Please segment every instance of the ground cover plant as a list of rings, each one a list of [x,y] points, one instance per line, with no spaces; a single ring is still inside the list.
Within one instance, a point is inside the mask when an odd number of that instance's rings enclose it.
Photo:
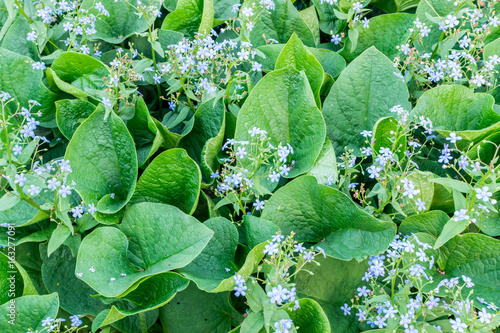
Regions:
[[[0,332],[248,333],[465,332],[500,332],[500,58],[500,0],[145,0],[0,0]]]

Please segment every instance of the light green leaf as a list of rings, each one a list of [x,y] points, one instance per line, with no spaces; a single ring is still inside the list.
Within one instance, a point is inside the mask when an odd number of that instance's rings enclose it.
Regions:
[[[0,40],[1,43],[0,46],[6,49],[20,54],[31,58],[37,61],[39,60],[38,52],[37,47],[35,43],[31,41],[27,41],[26,37],[29,32],[31,32],[30,24],[28,22],[25,17],[18,13],[12,24],[8,29],[5,34]]]
[[[436,210],[437,211],[432,211],[410,216],[403,220],[399,227],[398,231],[405,235],[410,235],[414,233],[422,232],[427,233],[437,238],[441,233],[445,225],[450,219],[448,215],[442,211]]]
[[[432,120],[435,129],[444,136],[448,136],[450,132],[457,132],[455,133],[463,139],[456,142],[457,148],[462,150],[467,149],[471,142],[477,143],[488,136],[500,130],[500,115],[493,110],[494,99],[491,95],[483,93],[474,93],[473,90],[461,85],[442,85],[427,91],[421,96],[411,114],[417,117],[421,116],[428,117]]]
[[[100,104],[93,114],[77,128],[66,150],[65,159],[69,161],[73,171],[70,175],[71,180],[76,182],[75,189],[87,205],[94,203],[98,209],[98,213],[111,214],[118,212],[130,199],[136,186],[137,171],[137,158],[133,140],[122,120],[113,112],[104,120],[105,108]]]
[[[294,325],[299,327],[299,330],[308,332],[309,333],[331,333],[331,327],[328,318],[320,304],[314,300],[306,298],[302,298],[299,302],[300,308],[297,310],[293,310],[293,305],[288,306],[286,310],[288,314],[293,321]]]
[[[438,42],[440,38],[442,32],[439,28],[439,24],[435,23],[427,17],[429,15],[434,18],[437,18],[441,20],[444,20],[448,14],[451,14],[455,12],[457,8],[452,1],[430,0],[421,0],[417,8],[416,13],[417,18],[423,23],[427,25],[431,30],[428,37],[424,37],[423,42],[424,48],[424,52],[432,52],[435,46]]]
[[[249,129],[256,127],[266,130],[271,143],[276,146],[280,143],[289,143],[294,149],[293,159],[297,162],[288,177],[291,178],[310,170],[320,152],[325,133],[324,121],[315,103],[313,94],[310,88],[305,74],[289,67],[268,74],[255,86],[239,112],[236,126],[235,139],[241,141],[250,141]]]
[[[112,227],[104,227],[98,228],[84,238],[78,252],[76,272],[83,273],[81,279],[102,295],[109,297],[123,296],[133,290],[147,277],[184,267],[200,254],[214,233],[194,218],[181,212],[178,208],[158,203],[139,203],[127,209],[123,221],[118,228]],[[95,273],[88,270],[95,269]]]
[[[25,333],[29,331],[42,331],[43,328],[42,321],[48,317],[54,319],[57,315],[59,307],[59,299],[57,293],[52,293],[54,294],[39,296],[24,296],[5,303],[0,308],[0,317],[3,318],[0,322],[0,331],[12,333]],[[14,307],[14,314],[10,311]]]
[[[195,211],[199,195],[201,183],[201,174],[198,166],[187,154],[184,149],[175,148],[166,151],[157,156],[146,169],[138,180],[136,188],[130,202],[133,204],[146,201],[151,202],[169,204],[177,207],[187,214],[191,214]]]
[[[304,21],[311,31],[315,39],[315,44],[320,44],[320,39],[319,20],[317,15],[315,6],[311,6],[299,12]]]
[[[382,147],[392,149],[396,148],[396,154],[400,160],[404,157],[406,150],[406,136],[401,136],[396,143],[396,135],[399,126],[397,120],[393,117],[385,117],[378,120],[373,127],[374,149],[378,153]]]
[[[332,184],[336,183],[338,175],[336,155],[335,156],[335,151],[331,142],[327,137],[319,156],[311,169],[307,174],[315,177],[320,184],[326,184],[330,181]]]
[[[376,255],[386,249],[396,234],[396,227],[394,223],[379,220],[373,217],[359,207],[348,197],[343,193],[330,187],[318,184],[315,178],[310,176],[302,176],[281,188],[270,198],[266,204],[262,217],[271,221],[279,226],[283,234],[288,234],[292,231],[297,233],[295,240],[302,242],[318,243],[328,255],[339,259],[348,260],[353,258],[360,259],[369,255]]]
[[[48,243],[47,256],[50,257],[50,255],[62,245],[71,234],[71,232],[67,226],[61,224],[55,229],[50,238]]]
[[[255,48],[266,44],[266,39],[272,38],[276,40],[280,43],[286,43],[294,32],[306,46],[315,47],[315,37],[291,1],[287,0],[275,0],[275,9],[271,11],[264,10],[260,15],[259,20],[256,21],[254,27],[250,33],[250,41]],[[248,0],[245,3],[251,4]]]
[[[207,293],[198,289],[195,284],[190,284],[187,289],[181,292],[169,303],[160,309],[160,319],[163,327],[168,331],[179,333],[207,332],[216,333],[227,333],[231,328],[233,322],[237,323],[243,320],[242,316],[231,306],[229,292],[215,293]]]
[[[81,100],[61,100],[56,102],[56,118],[58,127],[61,132],[66,138],[71,139],[71,138],[76,130],[85,119],[86,119],[95,111],[96,107],[95,105],[89,102]]]
[[[368,268],[367,262],[358,263],[356,260],[346,261],[339,260],[328,257],[326,258],[321,257],[316,259],[320,263],[320,267],[314,263],[308,263],[304,267],[297,275],[296,280],[297,291],[300,297],[305,297],[310,298],[318,302],[327,316],[331,327],[331,332],[355,333],[359,333],[358,326],[359,323],[353,310],[351,315],[345,316],[340,307],[346,303],[350,304],[350,300],[356,292],[356,288],[365,283],[361,279]],[[314,275],[310,275],[307,271],[311,271]]]
[[[474,291],[474,297],[481,297],[488,301],[496,304],[500,304],[500,241],[485,235],[468,233],[462,236],[455,237],[440,248],[440,256],[438,262],[441,269],[445,271],[447,275],[454,277],[460,277],[463,275],[470,277],[475,284]]]
[[[408,90],[404,81],[395,75],[395,70],[391,61],[374,47],[371,47],[353,61],[341,74],[333,85],[329,94],[324,102],[323,113],[327,127],[327,137],[331,139],[337,154],[342,153],[345,146],[354,150],[354,154],[359,154],[359,148],[364,145],[364,138],[359,134],[364,130],[371,130],[377,121],[382,117],[391,115],[390,108],[400,104],[405,110],[410,110]]]
[[[175,11],[168,14],[162,24],[161,30],[171,30],[181,32],[188,36],[193,36],[198,32],[204,34],[210,33],[213,24],[214,10],[214,5],[213,0],[178,0]]]
[[[304,71],[314,95],[317,107],[321,108],[320,92],[324,77],[324,73],[322,67],[311,52],[303,44],[295,33],[293,33],[289,40],[277,58],[276,66],[276,70],[291,66],[300,71]]]
[[[278,226],[272,222],[262,218],[256,217],[251,215],[247,215],[243,217],[246,237],[247,241],[249,247],[253,249],[259,244],[263,243],[271,239],[276,233],[280,231]]]
[[[431,180],[437,175],[427,171],[422,171],[415,169],[406,177],[409,180],[415,185],[415,190],[419,190],[421,192],[414,197],[416,201],[419,197],[425,204],[426,210],[429,210],[433,201],[434,195],[434,184]]]
[[[265,322],[264,317],[262,312],[250,312],[250,314],[246,317],[242,323],[240,331],[240,333],[259,333],[263,327]]]
[[[436,249],[440,248],[444,244],[454,237],[458,235],[471,223],[468,219],[459,221],[455,221],[453,217],[448,220],[448,222],[444,226],[435,243],[433,248]]]
[[[376,16],[370,19],[369,28],[360,28],[356,47],[352,50],[350,40],[347,41],[341,54],[350,62],[371,46],[375,46],[379,51],[391,59],[400,53],[395,47],[405,43],[410,34],[409,28],[411,28],[415,19],[415,15],[400,13],[396,14],[388,14]]]

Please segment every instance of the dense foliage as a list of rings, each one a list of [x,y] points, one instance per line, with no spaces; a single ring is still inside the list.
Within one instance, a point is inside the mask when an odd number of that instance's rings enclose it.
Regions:
[[[97,332],[241,333],[472,332],[500,331],[500,85],[500,0],[439,0],[165,0],[0,0],[0,310],[0,332]]]

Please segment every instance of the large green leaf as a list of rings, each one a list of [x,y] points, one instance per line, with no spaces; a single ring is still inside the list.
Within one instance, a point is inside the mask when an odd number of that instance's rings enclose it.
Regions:
[[[85,119],[86,119],[95,111],[96,107],[95,105],[89,102],[81,100],[71,100],[67,99],[65,100],[61,100],[56,102],[56,118],[58,127],[61,132],[66,138],[71,139],[71,138],[76,130]]]
[[[139,13],[134,7],[147,5],[147,6],[156,4],[150,0],[141,1],[137,0],[124,1],[104,0],[99,0],[103,5],[110,15],[106,16],[101,15],[96,21],[95,26],[97,33],[92,35],[92,39],[100,39],[112,44],[119,44],[133,34],[142,32],[148,29],[148,23],[143,14],[139,17]],[[98,14],[94,0],[84,0],[80,8],[89,10],[89,13],[96,15]]]
[[[102,78],[109,76],[109,71],[105,65],[100,61],[88,55],[75,52],[64,52],[59,54],[47,71],[47,75],[51,88],[59,89],[85,101],[90,94],[90,89],[104,89],[106,85]]]
[[[20,103],[21,106],[27,108],[30,100],[37,100],[42,106],[36,106],[32,108],[33,114],[40,110],[43,117],[37,118],[42,126],[49,127],[56,127],[55,114],[56,111],[54,103],[58,96],[45,87],[42,81],[43,71],[39,70],[33,70],[32,65],[35,62],[30,58],[0,47],[0,91],[8,92],[16,101],[10,104],[15,109],[15,103]]]
[[[300,40],[307,46],[315,47],[315,39],[313,34],[291,1],[287,0],[275,0],[275,9],[270,11],[264,10],[260,15],[259,20],[255,21],[255,26],[250,33],[250,41],[255,48],[267,44],[265,40],[271,38],[276,40],[280,43],[285,43],[289,40],[293,33],[296,33]],[[245,2],[250,6],[249,1]]]
[[[48,317],[54,319],[57,315],[59,307],[59,300],[57,292],[52,294],[40,296],[24,296],[5,303],[0,308],[0,316],[3,320],[0,320],[0,332],[19,333],[25,333],[29,331],[42,331],[43,328],[42,321]]]
[[[442,85],[427,91],[421,96],[412,112],[413,116],[420,116],[429,117],[432,121],[435,129],[446,136],[452,131],[457,133],[463,139],[457,142],[458,149],[465,149],[469,147],[470,142],[478,143],[479,141],[500,130],[500,115],[494,111],[493,107],[494,103],[494,99],[491,95],[483,93],[474,93],[473,90],[461,85]]]
[[[37,45],[33,42],[26,39],[27,34],[31,31],[30,25],[24,16],[19,13],[7,31],[3,38],[0,38],[0,46],[11,51],[12,51],[31,58],[38,61],[38,54]]]
[[[356,45],[353,51],[350,39],[347,39],[342,55],[349,61],[353,60],[369,47],[374,46],[381,52],[391,59],[398,55],[399,51],[396,47],[406,42],[410,34],[409,28],[413,26],[415,15],[400,13],[395,14],[388,14],[376,16],[370,19],[369,28],[360,28]]]
[[[349,260],[353,258],[360,259],[369,255],[376,255],[386,249],[396,234],[396,227],[394,223],[378,220],[360,208],[348,197],[343,193],[333,188],[318,184],[315,178],[311,176],[302,176],[279,189],[268,201],[263,212],[262,217],[271,221],[278,225],[284,234],[288,234],[292,231],[296,233],[295,240],[303,242],[319,243],[329,256],[345,260]]]
[[[276,146],[280,143],[289,143],[294,149],[293,159],[297,162],[288,177],[293,177],[308,171],[312,166],[320,152],[325,136],[325,128],[324,121],[319,110],[316,106],[313,94],[304,73],[289,67],[268,74],[255,86],[239,112],[236,125],[235,139],[250,141],[249,129],[256,127],[266,130],[271,143]]]
[[[187,154],[184,149],[174,148],[166,151],[157,156],[147,168],[140,177],[133,195],[131,199],[132,204],[145,201],[150,202],[162,203],[172,205],[177,207],[186,213],[192,214],[196,208],[200,191],[201,181],[201,174],[198,166]]]
[[[382,117],[391,115],[390,109],[396,105],[400,105],[407,110],[411,109],[408,101],[409,95],[406,85],[402,79],[395,75],[395,70],[392,62],[384,55],[374,47],[370,47],[352,62],[341,74],[333,85],[329,94],[324,102],[323,113],[327,127],[327,135],[332,141],[337,153],[342,153],[345,146],[354,150],[354,154],[359,154],[359,148],[364,145],[364,138],[359,134],[364,130],[371,130],[378,119]]]
[[[324,77],[323,68],[314,56],[303,44],[295,33],[293,33],[289,40],[282,50],[277,59],[276,66],[276,70],[291,66],[300,71],[304,71],[314,95],[318,108],[321,108],[320,92]]]
[[[72,314],[77,314],[84,315],[89,314],[94,316],[107,307],[100,300],[92,297],[96,292],[86,284],[75,276],[76,258],[72,256],[70,249],[66,246],[61,246],[49,257],[44,256],[42,267],[42,276],[44,284],[49,292],[57,292],[60,298],[60,307]]]
[[[468,233],[462,236],[455,237],[440,248],[440,256],[438,262],[440,267],[448,276],[459,277],[463,275],[470,277],[475,284],[474,291],[474,297],[481,297],[496,304],[500,304],[500,241],[485,235]]]
[[[102,227],[95,230],[83,239],[78,253],[76,270],[77,274],[82,273],[81,279],[102,295],[109,297],[114,297],[131,292],[137,285],[150,276],[170,271],[185,266],[198,256],[213,235],[212,231],[192,217],[183,213],[176,207],[155,203],[139,203],[127,209],[123,221],[118,228],[112,227]],[[95,268],[95,272],[90,271]]]
[[[178,146],[185,149],[190,157],[199,165],[202,172],[202,179],[204,183],[209,184],[213,181],[210,177],[211,173],[217,171],[220,165],[217,156],[221,149],[224,137],[225,127],[225,109],[221,99],[214,104],[214,100],[212,99],[199,106],[194,116],[194,123],[192,131],[187,135],[181,139]]]
[[[402,12],[415,7],[419,4],[420,0],[371,0],[370,4],[388,13],[395,12]]]
[[[231,305],[229,292],[215,293],[207,293],[198,289],[195,284],[190,284],[187,289],[181,292],[168,304],[160,309],[160,318],[162,325],[168,332],[185,333],[201,332],[222,333],[226,333],[231,330],[231,326],[232,322],[241,322],[243,318]]]
[[[214,4],[213,0],[178,0],[176,10],[168,14],[162,24],[162,29],[167,30],[171,30],[181,32],[188,36],[193,36],[198,32],[202,34],[209,34],[212,27],[214,15]]]
[[[234,259],[238,242],[238,230],[229,220],[221,217],[210,219],[203,224],[214,231],[214,235],[200,255],[184,268],[178,269],[182,274],[194,281],[201,290],[212,291],[224,280],[232,277],[238,269],[235,263]]]
[[[448,215],[442,211],[437,210],[415,215],[409,216],[401,223],[399,227],[399,231],[405,235],[410,235],[413,233],[424,232],[430,234],[436,238],[440,235],[442,231],[444,226],[448,221],[450,219]]]
[[[272,222],[256,216],[248,215],[243,217],[245,230],[245,234],[249,247],[252,248],[256,247],[257,245],[269,240],[280,230],[278,226]]]
[[[350,304],[357,287],[363,284],[362,278],[368,267],[367,261],[360,263],[355,260],[347,261],[338,260],[328,257],[326,259],[321,257],[316,260],[320,263],[320,267],[314,263],[309,263],[305,265],[303,270],[298,273],[296,278],[297,290],[299,296],[313,299],[319,303],[328,317],[331,327],[331,332],[355,333],[359,332],[357,319],[353,310],[350,316],[344,316],[343,311],[339,308],[346,303]],[[309,274],[308,270],[314,274],[314,275]]]
[[[137,171],[137,158],[133,140],[122,120],[113,112],[105,119],[105,108],[100,104],[93,114],[77,128],[66,150],[65,159],[69,161],[73,171],[70,175],[71,180],[76,182],[75,188],[87,205],[92,204],[96,205],[98,212],[105,214],[112,214],[118,212],[128,201],[131,197],[136,185]]]
[[[321,151],[315,163],[311,169],[307,174],[315,177],[320,184],[328,184],[330,181],[332,184],[336,182],[338,176],[337,163],[335,151],[331,142],[327,137]]]

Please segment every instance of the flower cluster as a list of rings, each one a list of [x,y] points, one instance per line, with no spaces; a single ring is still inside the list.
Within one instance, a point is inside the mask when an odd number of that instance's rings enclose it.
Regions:
[[[356,317],[361,322],[365,322],[373,328],[385,329],[390,331],[400,329],[407,333],[414,333],[428,331],[431,327],[442,333],[442,322],[435,318],[443,317],[454,332],[466,332],[494,328],[493,317],[499,315],[499,308],[481,298],[477,298],[477,304],[472,296],[474,284],[471,278],[466,276],[443,278],[434,269],[435,259],[430,245],[419,240],[416,234],[411,236],[405,236],[397,235],[387,251],[378,256],[370,257],[368,270],[362,279],[368,284],[358,288],[352,305],[344,304],[341,308],[345,315],[350,315],[353,308],[357,310]]]
[[[27,333],[40,333],[44,332],[57,333],[69,333],[78,332],[87,328],[87,325],[81,326],[83,323],[80,315],[73,315],[68,318],[72,321],[70,327],[64,326],[62,325],[66,320],[62,318],[52,319],[51,317],[47,317],[41,321],[42,326],[42,330],[34,332],[29,330]]]
[[[479,91],[491,91],[497,87],[498,67],[500,63],[500,57],[495,54],[489,54],[485,52],[485,46],[488,41],[488,37],[500,23],[496,13],[498,9],[494,2],[480,2],[473,6],[464,6],[458,0],[456,12],[440,19],[436,18],[441,35],[440,42],[433,51],[427,49],[431,28],[417,18],[410,30],[410,37],[405,44],[398,46],[400,53],[394,60],[394,64],[402,74],[396,73],[400,77],[405,78],[413,92],[421,89],[425,90],[439,84],[447,83],[454,84],[465,84]]]
[[[294,166],[294,162],[290,157],[294,152],[293,147],[289,144],[282,144],[280,143],[276,146],[272,144],[267,136],[267,132],[256,127],[248,131],[250,137],[250,141],[238,141],[234,139],[230,139],[223,145],[222,150],[228,153],[229,158],[225,158],[222,170],[212,173],[211,177],[216,180],[215,194],[220,197],[224,198],[226,204],[233,203],[236,211],[245,214],[249,213],[247,206],[253,200],[253,211],[259,211],[263,209],[265,202],[261,197],[271,193],[270,191],[275,187],[282,177],[286,177]]]
[[[276,332],[281,333],[290,332],[294,325],[292,320],[288,318],[278,320],[276,314],[277,312],[283,313],[283,309],[288,309],[294,311],[300,309],[300,304],[293,281],[294,276],[308,263],[313,262],[319,265],[319,263],[315,261],[315,257],[320,254],[326,257],[324,250],[320,246],[315,246],[308,249],[301,243],[299,243],[293,239],[295,234],[293,232],[289,235],[285,237],[278,232],[266,246],[263,251],[266,256],[263,260],[262,264],[259,268],[259,272],[256,276],[242,277],[239,273],[233,277],[235,284],[234,291],[236,297],[248,297],[263,303],[262,308],[273,313],[270,317],[274,322],[273,326]],[[264,276],[259,275],[262,270]],[[247,280],[251,281],[247,286]],[[262,290],[261,284],[266,290]]]

